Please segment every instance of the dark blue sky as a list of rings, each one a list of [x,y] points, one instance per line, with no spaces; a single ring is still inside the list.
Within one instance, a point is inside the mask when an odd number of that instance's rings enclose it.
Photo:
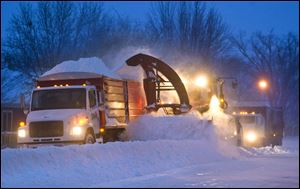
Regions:
[[[216,8],[222,16],[224,20],[230,27],[233,32],[244,31],[248,34],[259,30],[262,31],[267,32],[274,28],[274,33],[281,35],[290,32],[299,33],[299,2],[276,1],[272,2],[255,2],[247,1],[243,2],[227,1],[219,1],[217,2],[207,2],[208,5]],[[128,16],[134,20],[145,21],[147,14],[151,5],[151,1],[143,1],[139,2],[133,1],[122,2],[118,1],[112,1],[110,2],[105,2],[106,10],[109,11],[118,11],[121,15]],[[6,34],[5,30],[12,15],[16,13],[18,9],[18,2],[1,2],[1,35],[3,38]]]

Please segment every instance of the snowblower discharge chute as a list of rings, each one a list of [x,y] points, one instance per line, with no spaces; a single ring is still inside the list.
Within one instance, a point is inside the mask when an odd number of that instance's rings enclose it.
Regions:
[[[164,110],[168,108],[172,108],[172,114],[179,114],[188,112],[191,108],[187,92],[184,85],[181,80],[177,73],[169,66],[164,62],[156,58],[149,55],[142,54],[138,54],[133,56],[126,61],[127,65],[132,66],[136,66],[140,65],[143,69],[145,71],[146,77],[143,81],[143,84],[147,102],[147,107],[145,108],[149,111],[156,111],[160,108],[164,108]],[[176,91],[179,98],[180,103],[163,103],[161,100],[161,91]]]

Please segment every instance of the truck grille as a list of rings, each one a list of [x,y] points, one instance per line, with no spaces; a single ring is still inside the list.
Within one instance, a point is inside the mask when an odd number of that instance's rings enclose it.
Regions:
[[[63,121],[45,121],[41,122],[33,122],[29,123],[29,131],[30,137],[56,137],[63,136]]]

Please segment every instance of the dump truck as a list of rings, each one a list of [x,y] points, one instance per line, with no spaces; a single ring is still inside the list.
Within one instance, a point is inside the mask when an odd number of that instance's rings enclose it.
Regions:
[[[184,86],[176,72],[164,62],[152,56],[143,54],[137,54],[126,61],[128,66],[140,66],[144,69],[146,77],[142,82],[128,79],[108,74],[108,69],[102,66],[99,73],[95,71],[97,67],[91,68],[94,64],[88,61],[86,65],[79,64],[72,62],[64,67],[57,66],[53,68],[57,72],[47,72],[35,81],[35,87],[31,94],[30,105],[29,109],[25,109],[27,116],[25,121],[20,122],[20,126],[18,129],[18,142],[19,146],[33,146],[41,144],[90,143],[112,141],[119,140],[120,135],[131,121],[146,113],[157,110],[161,108],[166,109],[173,114],[179,114],[188,112],[191,108],[186,90]],[[161,92],[173,90],[179,95],[180,103],[163,103],[160,99]]]
[[[63,73],[55,74],[39,78],[36,83],[36,88],[32,91],[31,100],[30,111],[27,116],[25,126],[19,128],[18,133],[18,144],[60,143],[94,143],[97,138],[101,138],[105,141],[117,140],[117,136],[124,130],[129,120],[133,120],[138,116],[142,114],[145,102],[141,83],[136,81],[120,80],[95,74],[75,72],[77,73]]]

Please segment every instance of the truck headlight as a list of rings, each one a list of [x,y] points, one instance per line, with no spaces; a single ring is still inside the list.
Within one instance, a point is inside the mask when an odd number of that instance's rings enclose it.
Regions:
[[[251,131],[250,131],[246,133],[245,139],[250,142],[255,142],[257,139],[257,134],[255,132]]]
[[[23,129],[19,129],[18,132],[18,137],[22,138],[26,137],[26,131]]]
[[[71,131],[71,135],[77,135],[77,136],[82,134],[82,128],[78,126],[76,126],[72,128]]]

